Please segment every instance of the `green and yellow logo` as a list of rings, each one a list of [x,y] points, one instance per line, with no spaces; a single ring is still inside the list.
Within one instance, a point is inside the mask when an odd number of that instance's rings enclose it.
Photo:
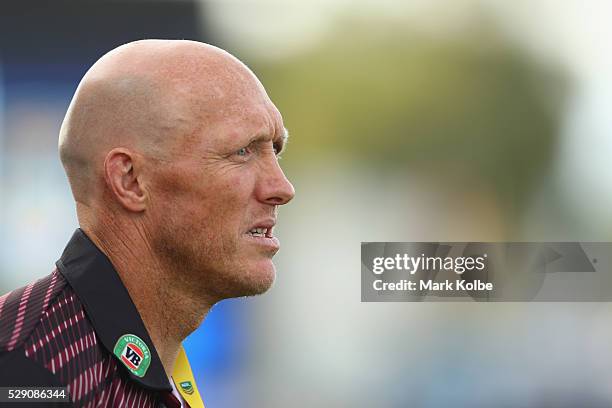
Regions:
[[[184,381],[179,383],[180,386],[183,391],[188,394],[193,394],[194,390],[191,381]]]
[[[151,354],[149,349],[145,342],[137,336],[132,334],[125,334],[119,338],[114,348],[113,352],[128,369],[130,372],[139,377],[143,377],[148,369],[151,362]]]

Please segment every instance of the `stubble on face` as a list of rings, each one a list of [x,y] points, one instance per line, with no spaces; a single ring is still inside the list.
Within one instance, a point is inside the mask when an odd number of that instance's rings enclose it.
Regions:
[[[205,166],[199,169],[197,165],[188,162],[169,164],[159,168],[156,182],[158,198],[156,208],[150,215],[156,219],[149,223],[155,227],[151,234],[151,240],[154,251],[170,269],[174,270],[176,282],[196,296],[207,296],[214,302],[227,298],[259,295],[267,291],[273,284],[275,277],[274,265],[270,262],[265,268],[257,268],[252,259],[253,254],[245,251],[243,239],[243,218],[247,216],[245,202],[250,199],[237,185],[242,180],[221,180],[222,176],[211,171]]]
[[[150,193],[151,205],[147,214],[151,246],[156,254],[186,290],[212,298],[216,301],[226,298],[256,295],[267,291],[274,282],[275,270],[271,260],[273,254],[264,253],[245,237],[256,221],[275,213],[275,207],[254,197],[258,177],[264,173],[254,167],[240,166],[225,157],[234,147],[227,151],[240,138],[249,137],[263,125],[267,134],[274,134],[282,125],[282,119],[256,78],[243,64],[224,53],[213,53],[206,59],[196,59],[183,67],[185,71],[180,75],[172,74],[168,90],[174,113],[180,113],[181,127],[174,130],[159,162],[151,166]]]
[[[246,262],[238,262],[229,260],[222,255],[236,253],[236,245],[227,241],[214,244],[215,237],[210,234],[197,232],[197,230],[205,231],[206,227],[194,225],[187,225],[170,217],[167,221],[162,224],[153,239],[154,250],[176,271],[175,278],[179,281],[181,286],[199,296],[205,295],[215,302],[224,299],[229,298],[258,295],[266,292],[273,285],[275,274],[260,275],[251,273]]]

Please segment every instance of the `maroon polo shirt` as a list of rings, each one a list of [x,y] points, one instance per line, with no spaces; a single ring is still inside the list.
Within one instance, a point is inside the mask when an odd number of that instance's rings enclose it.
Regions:
[[[144,324],[122,281],[109,260],[79,228],[74,234],[56,265],[56,269],[49,275],[0,297],[0,386],[66,386],[72,404],[61,403],[57,406],[92,407],[177,407],[181,405],[172,394],[172,388]],[[115,347],[123,347],[125,335],[135,335],[145,343],[151,353],[147,355],[148,369],[134,373],[114,352]],[[135,352],[126,348],[128,357]],[[145,362],[137,358],[136,363]]]

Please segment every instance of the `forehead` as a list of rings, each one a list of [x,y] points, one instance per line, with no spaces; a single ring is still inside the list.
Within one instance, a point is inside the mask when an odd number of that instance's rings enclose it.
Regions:
[[[174,100],[184,125],[182,134],[186,143],[181,143],[183,149],[203,148],[208,149],[221,149],[228,145],[236,146],[253,137],[265,137],[276,141],[282,139],[285,134],[282,116],[255,75],[243,66],[234,66],[230,64],[228,72],[222,70],[212,75],[197,76],[187,83],[185,81],[169,84],[175,96]]]
[[[266,103],[236,105],[229,109],[217,113],[215,120],[202,122],[203,129],[199,134],[198,144],[205,147],[219,149],[227,147],[241,147],[245,144],[256,139],[261,140],[268,140],[281,143],[286,139],[287,133],[283,123],[282,116],[272,102],[268,100]]]

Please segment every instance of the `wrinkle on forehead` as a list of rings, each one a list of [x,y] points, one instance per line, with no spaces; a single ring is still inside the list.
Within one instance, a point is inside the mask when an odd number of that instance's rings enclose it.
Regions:
[[[251,96],[241,94],[225,96],[222,104],[217,105],[216,109],[209,111],[210,107],[206,109],[200,109],[192,106],[197,125],[188,137],[184,137],[181,144],[175,146],[179,150],[176,154],[190,156],[197,153],[193,151],[193,147],[200,147],[212,153],[228,153],[227,149],[244,147],[250,139],[260,136],[264,136],[272,140],[277,140],[283,133],[283,124],[281,115],[265,93],[258,93]]]

